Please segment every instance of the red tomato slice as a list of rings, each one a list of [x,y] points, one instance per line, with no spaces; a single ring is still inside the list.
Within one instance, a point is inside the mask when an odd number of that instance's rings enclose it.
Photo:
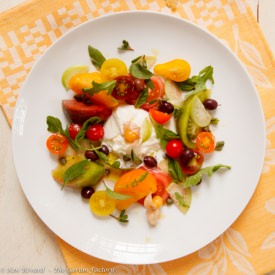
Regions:
[[[112,93],[111,93],[114,98],[120,100],[125,100],[130,99],[130,98],[134,91],[134,80],[132,76],[117,76],[119,77],[115,78],[116,82],[115,88],[113,89]]]
[[[148,102],[162,98],[164,94],[165,89],[164,88],[164,84],[161,78],[157,76],[152,76],[151,78],[152,84],[153,82],[154,87],[153,89],[149,89],[148,93],[148,97],[147,102]]]
[[[166,187],[172,182],[172,178],[167,174],[163,172],[155,172],[157,173],[153,173],[153,174],[157,181],[157,191],[153,194],[153,198],[155,196],[160,196],[163,200],[163,202],[167,202],[165,201],[169,198],[169,194],[166,190]]]
[[[68,142],[66,137],[60,134],[53,134],[47,139],[46,144],[46,145],[49,151],[53,154],[63,154],[66,150],[68,146]]]
[[[173,115],[166,113],[165,113],[155,109],[150,109],[149,112],[151,116],[157,123],[162,124],[166,123],[171,117]]]
[[[210,153],[214,151],[216,146],[215,139],[214,135],[210,132],[203,132],[199,133],[196,139],[196,146],[199,151],[203,153]]]
[[[142,168],[149,171],[155,177],[157,184],[157,188],[156,192],[152,194],[153,198],[155,196],[160,196],[162,199],[164,204],[167,200],[170,196],[168,192],[167,193],[166,188],[172,181],[172,179],[170,175],[158,170]],[[143,198],[138,201],[141,205],[144,205],[144,199],[146,198]]]

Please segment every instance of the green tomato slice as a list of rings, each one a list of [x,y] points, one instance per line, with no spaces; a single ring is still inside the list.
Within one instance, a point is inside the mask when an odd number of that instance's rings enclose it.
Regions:
[[[200,127],[205,127],[209,125],[211,121],[212,117],[208,111],[205,108],[199,97],[195,95],[192,101],[191,113],[191,117],[192,119],[195,123],[197,125]]]

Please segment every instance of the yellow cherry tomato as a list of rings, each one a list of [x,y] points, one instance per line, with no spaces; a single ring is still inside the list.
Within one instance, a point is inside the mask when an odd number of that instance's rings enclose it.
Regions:
[[[110,81],[115,79],[116,77],[121,76],[128,75],[128,70],[126,64],[121,60],[116,58],[112,58],[104,61],[101,67],[100,72],[101,75],[105,82],[106,81]]]
[[[186,61],[182,59],[175,59],[168,62],[160,64],[157,64],[154,68],[154,73],[158,75],[162,76],[176,82],[181,82],[186,80],[189,78],[191,70],[190,64]]]
[[[163,206],[163,201],[162,197],[161,197],[157,195],[153,197],[152,200],[154,204],[157,208],[159,208]]]
[[[91,210],[95,215],[100,216],[107,216],[111,214],[115,209],[116,201],[112,198],[111,198],[107,195],[106,191],[95,191],[90,198],[89,202]]]

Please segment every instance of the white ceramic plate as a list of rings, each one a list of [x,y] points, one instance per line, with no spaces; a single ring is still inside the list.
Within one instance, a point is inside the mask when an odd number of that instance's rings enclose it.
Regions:
[[[13,127],[13,150],[15,165],[24,193],[35,211],[49,228],[66,242],[78,249],[90,255],[113,262],[136,264],[148,264],[168,261],[185,256],[203,247],[223,233],[237,218],[246,206],[252,195],[258,182],[263,162],[265,141],[263,114],[257,93],[248,75],[241,64],[229,50],[215,37],[194,25],[175,17],[159,13],[134,11],[113,14],[101,17],[81,25],[63,36],[49,48],[32,69],[20,93],[15,113]],[[193,200],[189,212],[184,216],[175,206],[163,207],[163,217],[156,228],[148,226],[143,207],[137,207],[128,212],[130,221],[127,225],[122,225],[112,218],[102,219],[93,216],[87,203],[82,200],[78,191],[67,189],[61,191],[60,186],[55,183],[51,176],[51,171],[56,165],[56,161],[50,156],[44,144],[48,136],[46,121],[47,114],[59,117],[65,126],[66,121],[61,108],[61,100],[72,95],[65,92],[60,80],[63,70],[72,65],[87,64],[92,68],[87,51],[88,44],[97,48],[108,58],[119,57],[129,65],[131,60],[142,54],[152,55],[158,53],[158,63],[176,58],[183,58],[189,61],[192,67],[192,76],[208,65],[213,65],[215,82],[213,96],[221,104],[217,113],[220,121],[216,134],[218,140],[225,140],[225,146],[222,152],[216,154],[207,160],[207,165],[221,163],[231,165],[232,169],[223,173],[217,173],[193,190]],[[136,49],[119,55],[117,48],[125,38]]]

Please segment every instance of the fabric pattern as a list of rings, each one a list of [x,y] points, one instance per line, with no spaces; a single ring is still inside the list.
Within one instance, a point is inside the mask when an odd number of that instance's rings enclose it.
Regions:
[[[210,31],[231,48],[245,65],[257,88],[263,107],[266,124],[266,137],[267,145],[264,165],[261,177],[255,193],[245,210],[233,225],[223,234],[210,244],[196,252],[180,259],[160,264],[148,265],[121,265],[108,262],[87,255],[77,250],[58,238],[59,243],[68,267],[72,269],[87,268],[95,267],[94,274],[186,274],[190,275],[217,274],[266,274],[275,269],[275,107],[275,64],[273,56],[253,15],[245,0],[181,0],[177,1],[149,0],[126,0],[122,1],[108,0],[104,1],[96,0],[31,0],[12,9],[0,14],[0,103],[6,117],[11,125],[16,101],[23,83],[30,70],[36,61],[51,44],[70,29],[80,24],[103,14],[127,10],[154,10],[184,18]],[[86,274],[84,273],[72,272],[72,274]]]

